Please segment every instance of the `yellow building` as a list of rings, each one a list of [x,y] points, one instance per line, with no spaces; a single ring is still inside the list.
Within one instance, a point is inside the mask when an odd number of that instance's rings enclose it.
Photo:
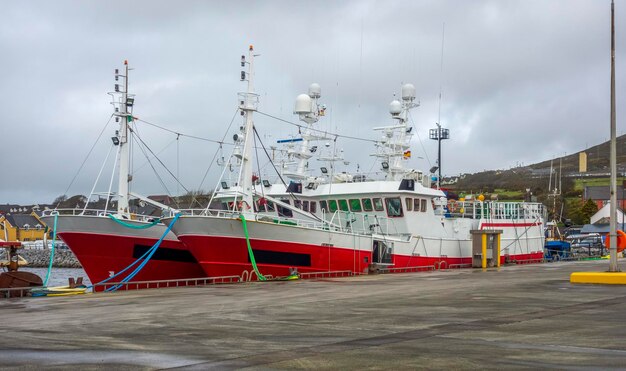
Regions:
[[[4,214],[0,214],[0,239],[8,241],[28,241],[43,240],[47,230],[45,223],[41,221],[38,215],[34,211],[30,214],[14,214],[10,213]]]

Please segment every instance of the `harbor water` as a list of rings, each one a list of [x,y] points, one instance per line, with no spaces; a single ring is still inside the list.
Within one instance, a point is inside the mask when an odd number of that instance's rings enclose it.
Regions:
[[[50,276],[48,284],[49,287],[60,286],[64,286],[68,284],[68,279],[72,277],[74,278],[83,277],[83,284],[90,285],[91,283],[85,272],[82,268],[54,268],[53,266]],[[43,279],[44,281],[47,273],[47,268],[24,267],[19,270],[31,272],[38,275]]]

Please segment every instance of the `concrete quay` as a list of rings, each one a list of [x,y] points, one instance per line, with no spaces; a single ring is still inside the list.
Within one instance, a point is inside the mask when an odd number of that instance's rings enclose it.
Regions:
[[[608,261],[584,261],[512,266],[486,271],[472,269],[281,282],[253,283],[95,294],[80,296],[0,300],[3,324],[0,330],[0,369],[176,369],[544,369],[549,368],[587,370],[626,368],[626,286],[569,284],[570,272],[608,269]]]

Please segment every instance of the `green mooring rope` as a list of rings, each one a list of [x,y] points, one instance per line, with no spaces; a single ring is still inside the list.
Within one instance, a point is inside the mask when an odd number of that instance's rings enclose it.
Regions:
[[[244,215],[240,213],[240,218],[242,222],[243,229],[246,240],[249,255],[252,266],[254,270],[257,275],[259,281],[266,281],[267,279],[259,272],[251,246],[249,238],[249,235],[247,227],[247,222]]]
[[[259,272],[250,242],[249,235],[247,227],[247,222],[244,215],[240,213],[240,219],[241,219],[248,250],[250,260],[254,270],[257,275],[259,281],[283,281],[296,280],[300,277],[296,274],[284,277],[280,277],[269,279],[269,280]]]
[[[160,223],[160,221],[158,218],[153,221],[149,224],[141,225],[136,225],[128,223],[116,218],[114,215],[110,214],[107,215],[114,221],[119,224],[132,229],[145,229],[150,228]]]

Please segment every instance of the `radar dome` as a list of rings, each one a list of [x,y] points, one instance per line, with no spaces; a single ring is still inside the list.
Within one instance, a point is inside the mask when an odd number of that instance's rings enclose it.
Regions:
[[[397,100],[393,100],[390,104],[389,108],[389,112],[393,115],[395,116],[401,113],[402,111],[402,104]]]
[[[305,94],[301,94],[297,96],[295,106],[294,113],[298,114],[302,114],[311,113],[312,111],[311,97],[309,95]]]
[[[312,83],[309,87],[308,94],[311,98],[320,98],[321,96],[321,89],[320,85],[316,83]]]
[[[408,83],[403,85],[401,90],[402,94],[402,99],[405,100],[411,101],[415,99],[416,95],[416,90],[413,84]]]

